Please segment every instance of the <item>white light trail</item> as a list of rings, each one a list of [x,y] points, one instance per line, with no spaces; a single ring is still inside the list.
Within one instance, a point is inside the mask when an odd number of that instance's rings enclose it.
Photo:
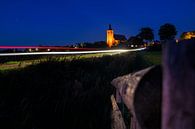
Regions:
[[[137,49],[123,49],[109,50],[105,50],[89,51],[76,51],[60,52],[31,52],[25,53],[27,52],[23,53],[0,53],[0,56],[15,56],[30,55],[72,55],[76,54],[74,55],[79,54],[89,54],[104,53],[118,53],[131,52],[144,50],[147,48],[139,48]]]

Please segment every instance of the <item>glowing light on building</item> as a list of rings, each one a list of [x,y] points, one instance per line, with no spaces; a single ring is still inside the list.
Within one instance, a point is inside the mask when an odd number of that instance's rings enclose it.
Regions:
[[[121,43],[125,43],[127,39],[126,38],[124,35],[116,34],[114,34],[114,32],[111,26],[112,25],[109,25],[109,29],[107,31],[107,43],[108,47],[112,48],[110,47],[115,46],[116,46],[120,44]]]
[[[195,31],[191,31],[193,32],[185,32],[181,35],[181,39],[190,39],[195,38]]]
[[[109,29],[107,31],[107,43],[108,47],[112,47],[115,42],[114,36],[114,32],[111,27],[111,25],[109,25]]]

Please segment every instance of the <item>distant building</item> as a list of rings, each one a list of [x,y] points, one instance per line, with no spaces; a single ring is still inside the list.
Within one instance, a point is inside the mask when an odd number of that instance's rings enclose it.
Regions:
[[[123,43],[127,41],[126,37],[123,35],[118,34],[114,34],[114,37],[116,44]]]
[[[181,38],[182,39],[190,39],[195,38],[195,31],[190,31],[192,32],[186,32],[182,33]]]
[[[108,47],[116,46],[120,44],[121,43],[123,43],[127,41],[126,37],[124,36],[126,35],[114,34],[114,32],[110,24],[109,26],[109,29],[107,31],[107,43]]]

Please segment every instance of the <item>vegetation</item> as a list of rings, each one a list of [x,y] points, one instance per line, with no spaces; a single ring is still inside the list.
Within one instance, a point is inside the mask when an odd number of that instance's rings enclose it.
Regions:
[[[80,48],[84,48],[82,47],[87,48],[108,48],[106,42],[104,41],[98,41],[96,42],[90,42],[78,43],[76,46]],[[73,44],[72,48],[74,46]]]
[[[125,74],[139,70],[152,65],[152,62],[148,62],[143,58],[144,53],[128,53],[120,55],[89,58],[73,59],[66,59],[62,60],[58,59],[52,59],[20,69],[0,71],[0,124],[0,128],[7,129],[48,129],[79,129],[83,128],[88,129],[110,129],[111,119],[110,120],[111,106],[110,95],[114,93],[114,90],[110,83],[112,79]]]
[[[144,42],[148,42],[154,40],[154,36],[153,31],[150,27],[143,27],[145,28],[141,28],[140,33],[135,36],[131,36],[128,40],[128,44],[131,45],[138,45],[139,46],[144,45]]]
[[[128,41],[129,45],[143,45],[143,40],[140,38],[136,36],[133,36],[129,38]]]
[[[23,56],[7,57],[1,57],[0,64],[0,70],[8,70],[22,68],[26,67],[33,64],[38,64],[45,61],[56,60],[61,61],[66,59],[67,60],[78,59],[87,58],[98,57],[102,57],[104,55],[115,55],[112,53],[97,53],[95,54],[90,54],[74,55],[64,55],[66,56],[62,55],[63,56],[59,55],[51,56],[52,55],[48,56]]]
[[[139,37],[144,40],[149,41],[150,41],[154,40],[154,36],[153,31],[150,27],[143,27],[145,28],[141,28],[139,35],[138,33],[138,37]]]
[[[160,37],[160,40],[170,40],[174,39],[177,34],[176,27],[174,25],[167,23],[165,24],[160,27],[160,28],[158,33]]]
[[[146,42],[150,42],[154,40],[154,34],[152,28],[148,27],[144,27],[140,29],[140,33],[135,36],[131,36],[128,40],[128,45],[143,45],[145,41]],[[174,39],[177,34],[177,32],[176,28],[173,24],[167,23],[163,25],[161,25],[159,30],[158,33],[159,36],[161,41],[170,40]],[[181,37],[181,38],[185,38],[184,37],[185,32]]]
[[[162,52],[160,51],[152,51],[148,52],[144,52],[140,53],[141,55],[147,63],[152,64],[150,65],[154,64],[158,65],[159,64],[160,65],[162,61],[161,62],[162,58]]]

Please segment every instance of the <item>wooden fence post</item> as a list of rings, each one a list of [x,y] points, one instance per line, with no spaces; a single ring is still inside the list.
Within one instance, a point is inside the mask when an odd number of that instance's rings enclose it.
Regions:
[[[180,42],[178,44],[174,41],[170,41],[165,43],[163,47],[163,103],[162,110],[163,108],[162,119],[162,129],[195,129],[195,40],[193,39],[191,40],[184,40]]]
[[[111,125],[112,129],[126,129],[126,124],[125,126],[124,120],[122,116],[121,111],[120,111],[115,99],[114,95],[111,95],[112,109],[112,117],[111,115],[112,120],[112,124]]]
[[[111,82],[113,86],[115,86],[117,93],[119,93],[123,101],[129,110],[131,114],[131,129],[160,129],[161,125],[160,123],[161,121],[161,100],[162,84],[162,80],[161,67],[159,66],[155,66],[140,71],[116,78]],[[119,99],[116,100],[120,100],[120,97]]]

